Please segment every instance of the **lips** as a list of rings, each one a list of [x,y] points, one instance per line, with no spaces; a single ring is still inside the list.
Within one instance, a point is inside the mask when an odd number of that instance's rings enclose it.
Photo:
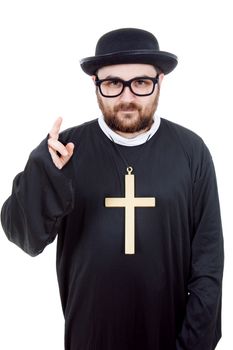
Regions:
[[[137,104],[131,103],[128,104],[122,103],[120,104],[116,106],[115,105],[114,111],[117,112],[131,112],[140,111],[141,108],[136,105]]]
[[[118,111],[125,112],[133,112],[138,110],[136,109],[131,109],[133,108],[129,109],[130,108],[126,109],[121,109]]]

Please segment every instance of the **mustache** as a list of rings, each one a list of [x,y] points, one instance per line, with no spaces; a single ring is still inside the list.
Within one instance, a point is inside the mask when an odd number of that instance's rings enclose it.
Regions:
[[[133,102],[127,103],[122,103],[124,102],[120,103],[114,107],[114,111],[115,113],[121,111],[131,111],[136,110],[141,111],[141,106],[140,106]]]

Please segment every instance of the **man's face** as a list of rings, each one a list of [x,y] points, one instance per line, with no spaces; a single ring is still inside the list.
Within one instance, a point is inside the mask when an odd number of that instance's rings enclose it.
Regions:
[[[129,87],[125,87],[122,93],[116,97],[103,97],[100,93],[99,89],[96,90],[98,103],[106,122],[110,128],[117,132],[126,133],[137,133],[143,130],[148,130],[151,126],[153,122],[153,116],[157,108],[159,96],[159,88],[163,78],[163,74],[160,74],[158,84],[156,84],[154,92],[148,96],[139,96],[135,95],[130,91]],[[145,64],[123,64],[119,65],[106,66],[98,70],[97,75],[100,80],[108,78],[119,78],[123,80],[129,80],[136,77],[156,77],[157,73],[154,66]],[[94,81],[96,77],[93,76]]]

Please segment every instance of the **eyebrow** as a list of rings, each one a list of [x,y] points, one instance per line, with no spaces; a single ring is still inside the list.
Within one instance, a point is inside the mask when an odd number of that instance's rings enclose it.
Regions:
[[[124,80],[120,77],[112,75],[109,75],[103,79],[117,79]]]
[[[111,75],[109,75],[106,77],[102,79],[114,79],[125,80],[122,78],[117,76]],[[144,78],[151,78],[151,76],[147,75],[139,75],[141,76],[137,76],[130,79],[129,80],[133,79]]]

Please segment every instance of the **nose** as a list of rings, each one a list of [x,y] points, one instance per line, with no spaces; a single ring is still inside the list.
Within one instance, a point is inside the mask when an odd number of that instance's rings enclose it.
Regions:
[[[125,86],[124,90],[123,91],[120,96],[119,96],[122,101],[125,101],[130,102],[136,99],[134,98],[137,97],[133,94],[128,86]]]

